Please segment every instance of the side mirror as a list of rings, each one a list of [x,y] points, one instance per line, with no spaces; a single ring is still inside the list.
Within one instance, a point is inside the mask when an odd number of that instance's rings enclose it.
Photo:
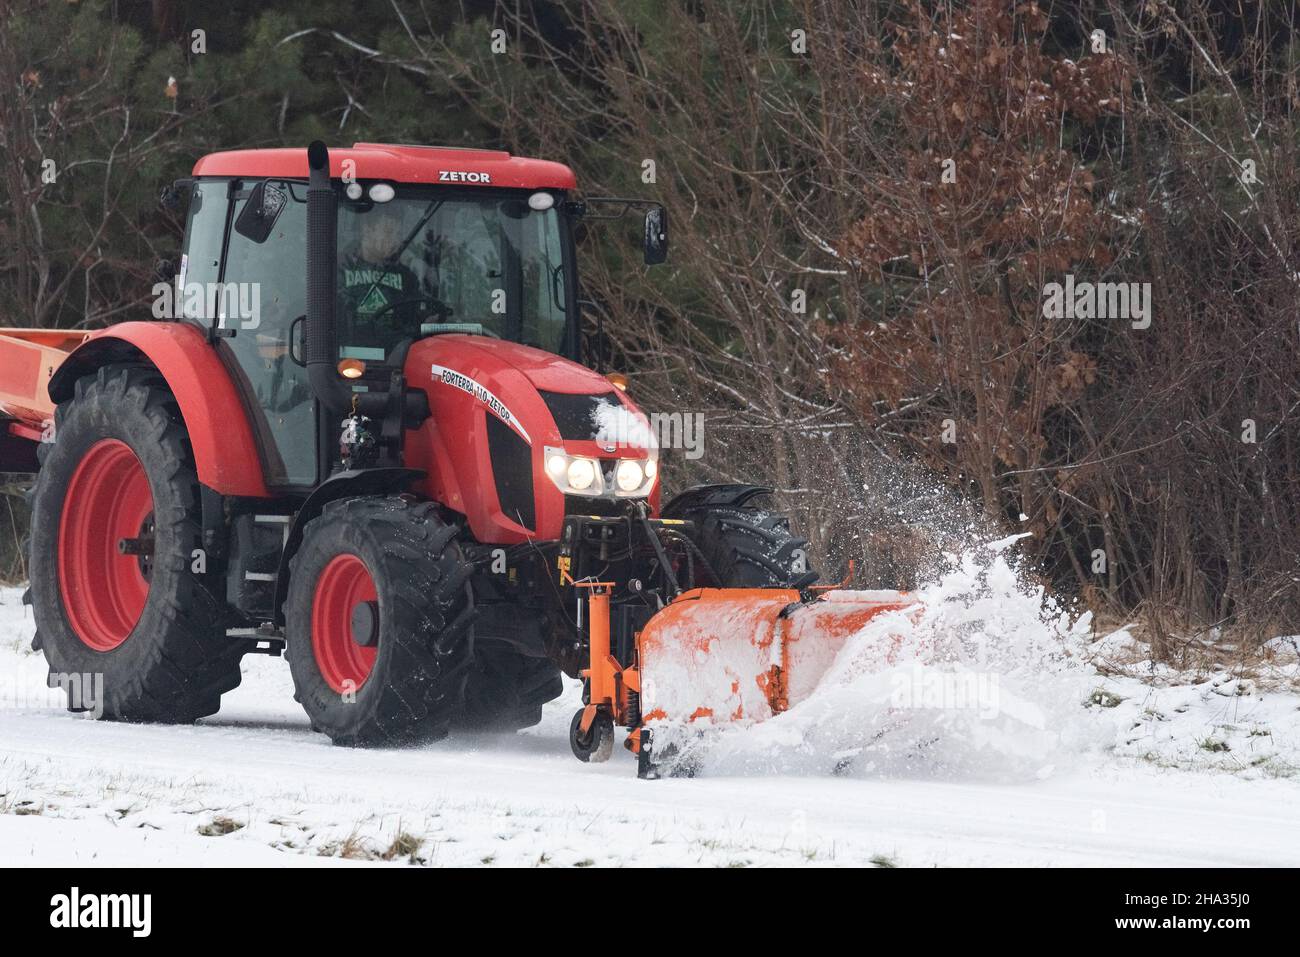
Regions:
[[[264,243],[269,237],[279,215],[287,204],[288,197],[284,191],[261,180],[254,186],[234,224],[235,231],[258,244]]]
[[[666,261],[668,250],[668,224],[666,210],[661,206],[655,206],[646,211],[644,223],[644,260],[646,265],[657,265]]]

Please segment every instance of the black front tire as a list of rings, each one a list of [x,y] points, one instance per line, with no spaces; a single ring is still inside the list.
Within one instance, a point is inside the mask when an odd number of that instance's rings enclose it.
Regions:
[[[332,502],[306,526],[302,544],[292,560],[285,610],[288,659],[298,700],[306,710],[313,729],[325,733],[335,744],[347,746],[405,745],[439,739],[446,734],[463,701],[464,686],[473,653],[473,602],[468,582],[472,569],[455,540],[457,528],[440,520],[435,505],[401,496],[378,498],[353,498]],[[378,633],[375,657],[368,673],[351,689],[333,687],[326,677],[313,644],[313,608],[321,575],[334,558],[349,555],[360,559],[373,582],[377,597]]]

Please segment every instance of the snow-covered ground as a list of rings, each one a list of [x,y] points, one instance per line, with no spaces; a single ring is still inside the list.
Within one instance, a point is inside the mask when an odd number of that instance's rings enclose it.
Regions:
[[[43,657],[28,650],[32,624],[16,590],[0,590],[0,865],[493,865],[497,866],[744,865],[1300,865],[1300,707],[1295,660],[1283,647],[1268,676],[1146,674],[1103,677],[1087,658],[1114,659],[1125,653],[1123,634],[1060,657],[1022,617],[1041,598],[1003,578],[1006,568],[996,561],[974,575],[950,577],[927,596],[930,619],[970,640],[1017,632],[971,669],[902,665],[886,686],[879,675],[855,673],[851,646],[818,692],[791,712],[749,731],[722,736],[698,777],[641,781],[621,748],[606,765],[582,765],[568,753],[567,724],[577,702],[577,686],[548,708],[542,725],[519,735],[460,735],[418,750],[341,750],[311,731],[292,696],[287,666],[277,658],[248,657],[242,687],[225,697],[221,713],[188,728],[89,721],[64,711],[59,697],[45,688]],[[923,626],[910,638],[933,651],[934,634]],[[1067,644],[1080,636],[1061,623]],[[916,707],[899,708],[901,689]]]

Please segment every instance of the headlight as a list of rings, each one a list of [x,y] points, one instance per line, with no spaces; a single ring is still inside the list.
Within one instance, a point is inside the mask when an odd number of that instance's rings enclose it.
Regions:
[[[575,458],[570,461],[567,470],[567,478],[569,486],[578,491],[586,491],[594,484],[597,474],[597,468],[594,460],[583,458]]]
[[[570,455],[561,448],[544,447],[543,456],[544,470],[560,491],[567,495],[579,495],[589,497],[599,497],[606,494],[607,477],[602,473],[599,461],[591,457]]]
[[[645,459],[620,459],[615,466],[612,476],[613,494],[618,498],[644,498],[650,495],[655,485],[657,472],[657,449],[651,448],[649,457]]]
[[[646,479],[645,471],[642,466],[637,460],[629,459],[624,459],[619,462],[615,474],[615,481],[618,489],[624,492],[632,492],[640,488]]]
[[[592,457],[568,454],[563,448],[546,446],[543,451],[543,469],[563,494],[595,498],[642,498],[651,495],[657,476],[657,449],[652,449],[647,459],[620,459],[608,463],[608,472],[601,461]]]
[[[546,468],[552,479],[558,481],[565,476],[568,465],[568,457],[562,453],[552,451],[548,451],[546,457]]]

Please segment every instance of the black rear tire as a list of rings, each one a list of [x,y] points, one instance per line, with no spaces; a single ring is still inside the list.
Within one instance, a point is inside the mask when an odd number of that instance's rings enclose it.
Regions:
[[[295,697],[307,711],[313,729],[325,733],[335,744],[347,746],[403,745],[441,739],[462,705],[464,686],[473,652],[473,602],[467,581],[473,569],[454,540],[458,529],[438,518],[436,505],[400,496],[377,498],[353,498],[332,502],[306,526],[301,545],[292,560],[285,610],[288,659],[295,687]],[[359,558],[373,582],[377,604],[377,646],[368,672],[351,689],[335,687],[326,677],[327,670],[340,683],[327,664],[323,666],[313,642],[313,611],[318,585],[327,566],[342,555]]]
[[[201,544],[199,485],[180,412],[162,377],[152,369],[111,364],[76,382],[74,398],[57,406],[54,441],[38,448],[41,469],[29,495],[32,509],[29,549],[30,596],[36,627],[33,649],[42,650],[50,667],[50,687],[65,684],[71,711],[102,710],[104,717],[126,720],[186,723],[219,710],[221,695],[239,685],[243,643],[225,635],[226,609],[193,566]],[[61,578],[60,534],[70,485],[94,447],[116,442],[128,447],[144,472],[151,501],[154,544],[143,607],[123,641],[104,651],[105,636],[79,634],[73,623],[86,600],[64,594]],[[75,694],[68,676],[102,675],[102,702],[90,702]],[[80,613],[83,631],[88,616]]]
[[[783,588],[804,589],[818,580],[818,573],[808,565],[807,541],[794,535],[791,531],[788,518],[762,509],[742,506],[709,506],[686,511],[682,516],[693,523],[692,539],[706,560],[707,568],[696,568],[696,586],[705,587]]]

